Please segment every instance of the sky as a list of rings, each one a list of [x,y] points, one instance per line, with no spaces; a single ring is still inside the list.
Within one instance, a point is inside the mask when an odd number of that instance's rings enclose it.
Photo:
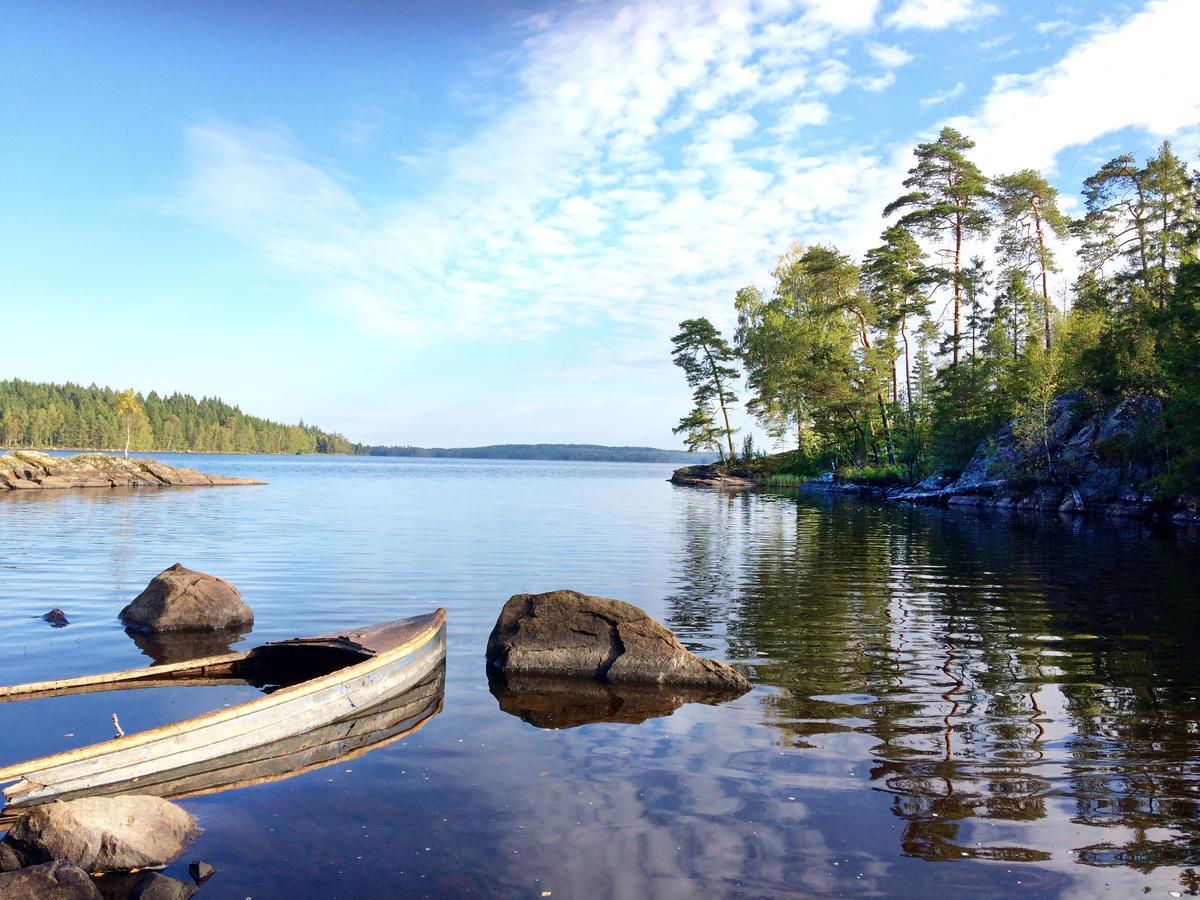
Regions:
[[[367,443],[455,446],[508,442],[586,442],[679,447],[671,428],[691,405],[688,389],[670,359],[670,338],[681,319],[704,315],[731,334],[734,294],[743,285],[770,287],[770,271],[792,242],[833,244],[858,256],[879,238],[883,205],[898,195],[915,145],[951,123],[978,141],[974,159],[990,174],[1040,167],[1078,212],[1080,181],[1119,152],[1147,156],[1166,138],[1193,163],[1200,152],[1200,83],[1192,62],[1200,15],[1198,0],[1047,2],[972,0],[799,0],[656,2],[196,2],[26,3],[0,2],[0,191],[0,376],[218,396],[253,414],[290,422],[301,419]]]

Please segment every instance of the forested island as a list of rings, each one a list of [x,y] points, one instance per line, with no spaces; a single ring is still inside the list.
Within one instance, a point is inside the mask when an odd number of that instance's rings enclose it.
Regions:
[[[164,397],[153,391],[143,395],[130,390],[121,392],[105,387],[38,383],[15,380],[0,381],[0,445],[11,448],[132,449],[137,451],[294,454],[303,453],[352,453],[355,447],[346,438],[303,423],[286,425],[247,414],[220,399],[175,393]]]
[[[885,207],[881,242],[857,261],[831,245],[794,246],[781,258],[768,291],[746,286],[735,295],[736,331],[728,342],[706,318],[687,319],[674,339],[674,357],[693,389],[694,407],[675,429],[690,448],[717,450],[727,470],[740,469],[765,482],[832,474],[841,482],[946,486],[969,472],[971,482],[1035,492],[1049,485],[1043,504],[1084,507],[1086,480],[1105,470],[1104,496],[1138,493],[1148,502],[1180,502],[1200,490],[1200,178],[1166,143],[1145,163],[1126,153],[1104,164],[1082,184],[1083,216],[1073,220],[1060,209],[1058,191],[1033,169],[989,177],[970,158],[975,143],[951,127],[917,148],[903,194]],[[729,413],[742,375],[749,393],[746,409],[787,452],[764,457],[748,437],[737,447]],[[1068,245],[1076,249],[1075,274],[1068,284],[1054,252]]]

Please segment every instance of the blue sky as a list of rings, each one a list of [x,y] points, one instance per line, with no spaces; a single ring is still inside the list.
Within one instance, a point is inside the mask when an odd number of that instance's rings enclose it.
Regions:
[[[0,31],[0,100],[7,120],[0,152],[5,214],[0,221],[0,318],[6,330],[0,376],[218,395],[257,415],[313,422],[368,442],[458,445],[512,441],[578,441],[678,446],[669,429],[689,405],[688,391],[669,360],[669,338],[680,319],[704,314],[728,329],[737,287],[769,284],[769,271],[791,242],[826,242],[860,254],[881,231],[880,209],[899,192],[914,144],[950,121],[979,141],[977,159],[991,173],[1038,166],[1074,198],[1082,178],[1119,151],[1146,155],[1166,137],[1193,161],[1200,146],[1200,81],[1191,62],[1200,16],[1197,0],[1051,3],[972,0],[784,0],[678,3],[117,2],[6,4]]]

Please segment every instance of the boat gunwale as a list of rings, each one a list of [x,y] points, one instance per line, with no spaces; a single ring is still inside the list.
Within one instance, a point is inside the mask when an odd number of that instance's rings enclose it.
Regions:
[[[430,618],[430,624],[407,641],[395,647],[342,669],[277,691],[269,695],[225,709],[217,710],[148,730],[26,761],[0,768],[0,783],[19,781],[30,774],[112,753],[135,748],[164,739],[222,724],[305,697],[348,680],[368,674],[411,654],[435,639],[446,623],[446,610],[439,608],[432,613],[409,618]],[[212,660],[233,661],[249,654],[241,653],[195,661],[188,665],[179,664],[184,669]]]

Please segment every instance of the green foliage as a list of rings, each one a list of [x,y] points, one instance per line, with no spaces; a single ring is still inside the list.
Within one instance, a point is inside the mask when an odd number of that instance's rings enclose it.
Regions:
[[[7,447],[101,449],[127,446],[145,451],[251,452],[256,453],[350,453],[356,448],[341,435],[327,433],[302,423],[290,426],[247,415],[218,399],[176,394],[163,398],[153,391],[143,397],[130,390],[119,393],[109,388],[85,387],[69,383],[60,385],[13,380],[0,382],[0,436]]]
[[[906,472],[904,468],[898,465],[868,466],[847,466],[839,467],[834,473],[835,481],[867,485],[875,487],[889,487],[904,483],[906,479]]]

